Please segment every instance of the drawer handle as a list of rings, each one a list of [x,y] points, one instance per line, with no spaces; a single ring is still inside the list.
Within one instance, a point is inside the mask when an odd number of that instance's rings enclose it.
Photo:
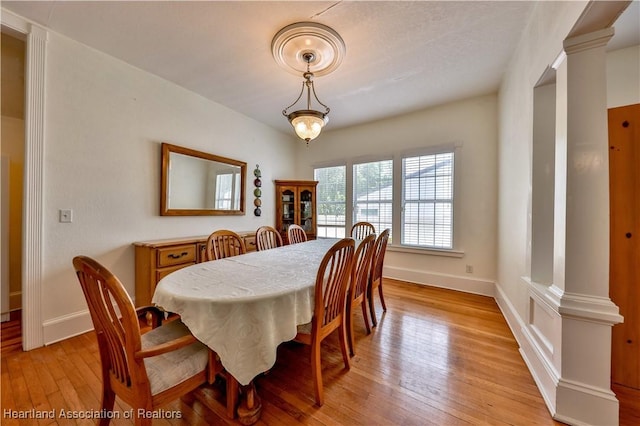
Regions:
[[[188,252],[182,252],[182,253],[178,255],[176,254],[169,254],[168,257],[172,259],[178,259],[184,256],[188,255]]]

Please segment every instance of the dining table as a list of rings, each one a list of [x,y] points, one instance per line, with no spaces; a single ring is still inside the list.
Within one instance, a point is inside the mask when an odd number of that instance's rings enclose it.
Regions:
[[[254,378],[270,369],[275,364],[278,345],[296,338],[297,326],[312,321],[316,277],[321,261],[331,246],[340,240],[335,238],[313,240],[191,265],[170,273],[159,281],[154,292],[152,303],[165,311],[177,314],[195,337],[210,348],[217,356],[222,366],[243,388],[243,401],[237,412],[241,422],[247,424],[258,420],[260,412],[259,399],[255,393]]]

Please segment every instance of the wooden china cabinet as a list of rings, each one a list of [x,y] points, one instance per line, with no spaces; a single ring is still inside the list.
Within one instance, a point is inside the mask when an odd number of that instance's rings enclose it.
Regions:
[[[317,229],[316,188],[318,181],[294,180],[275,180],[276,194],[276,228],[281,234],[284,242],[288,243],[287,232],[289,225],[296,224],[300,226],[305,230],[308,239],[316,239]]]

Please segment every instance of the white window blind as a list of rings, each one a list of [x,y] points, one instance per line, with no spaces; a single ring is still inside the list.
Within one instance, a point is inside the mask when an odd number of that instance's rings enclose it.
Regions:
[[[240,193],[234,189],[240,187],[240,174],[236,173],[230,173],[228,174],[218,174],[216,177],[215,202],[215,209],[229,210],[230,209],[237,209],[240,203],[239,199]]]
[[[403,212],[401,228],[402,232],[402,244],[419,246],[431,248],[448,249],[453,249],[453,178],[454,152],[447,152],[431,155],[426,155],[402,158],[403,172]]]
[[[361,221],[365,221],[373,224],[378,234],[387,228],[392,229],[393,187],[393,160],[383,160],[374,162],[355,164],[353,168],[354,177],[353,182],[353,194],[354,198],[353,209],[353,223]]]
[[[346,166],[333,166],[335,167],[316,168],[314,171],[314,179],[318,181],[317,192],[317,226],[318,237],[324,237],[329,238],[334,237],[341,238],[345,237],[346,199]]]

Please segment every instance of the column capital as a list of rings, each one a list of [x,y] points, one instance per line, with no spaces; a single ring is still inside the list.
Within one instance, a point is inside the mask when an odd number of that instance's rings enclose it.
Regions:
[[[614,27],[609,27],[604,29],[572,37],[564,40],[563,44],[564,50],[568,55],[595,48],[605,46],[614,35]]]

